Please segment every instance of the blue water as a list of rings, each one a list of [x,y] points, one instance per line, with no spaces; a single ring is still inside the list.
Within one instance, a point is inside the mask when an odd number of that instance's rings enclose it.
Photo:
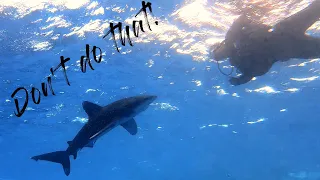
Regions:
[[[92,0],[76,9],[66,8],[48,3],[48,7],[33,10],[31,5],[26,7],[28,13],[21,15],[14,4],[1,12],[0,26],[0,88],[0,180],[19,180],[26,179],[35,180],[90,179],[143,180],[269,180],[320,179],[319,104],[318,61],[311,61],[300,67],[289,65],[300,64],[303,60],[293,60],[289,63],[276,64],[268,74],[250,83],[235,87],[230,85],[227,78],[220,73],[214,63],[207,61],[196,61],[192,53],[179,53],[171,44],[182,41],[178,38],[173,41],[156,38],[148,42],[135,42],[144,39],[149,35],[133,38],[133,46],[117,44],[121,47],[120,53],[116,51],[112,40],[102,38],[99,34],[106,33],[107,26],[100,31],[86,31],[84,35],[74,34],[67,37],[62,36],[74,32],[74,27],[83,27],[91,21],[100,20],[107,24],[112,21],[123,22],[137,13],[141,6],[141,1],[98,1],[92,11],[87,9]],[[43,153],[67,149],[67,141],[72,140],[88,118],[81,105],[83,101],[90,101],[103,106],[125,97],[133,96],[141,94],[158,95],[156,101],[145,111],[135,118],[139,127],[137,135],[133,136],[119,126],[97,141],[94,148],[85,148],[80,151],[76,160],[71,157],[71,175],[66,177],[60,164],[41,161],[33,161],[30,157]],[[153,15],[174,24],[182,31],[198,31],[171,16],[173,12],[189,3],[182,0],[166,1],[152,0]],[[50,70],[60,63],[60,56],[69,57],[70,61],[66,63],[70,86],[67,84],[62,70],[57,71],[52,81],[55,96],[50,93],[46,98],[42,94],[40,104],[34,104],[30,93],[32,87],[41,88],[41,82],[45,82]],[[105,54],[101,63],[92,63],[95,70],[87,69],[87,73],[82,73],[77,62],[85,52],[85,44],[100,47]],[[28,108],[21,117],[16,117],[14,99],[10,97],[13,91],[19,87],[25,87],[29,93]],[[101,15],[85,15],[100,7],[112,7]],[[55,21],[58,25],[47,18],[61,17],[72,25],[65,27],[59,25],[63,20]],[[124,12],[111,11],[113,7],[125,8]],[[24,99],[24,94],[21,92],[19,102],[21,108]],[[50,44],[44,48],[36,48],[44,42]],[[295,81],[294,78],[311,78],[306,81]],[[206,40],[195,36],[194,43]],[[50,12],[47,8],[57,8],[56,12]],[[163,36],[171,33],[163,29]],[[159,27],[152,23],[154,31]],[[224,30],[217,37],[223,36]],[[131,6],[137,9],[130,11]],[[172,33],[178,35],[179,31]]]

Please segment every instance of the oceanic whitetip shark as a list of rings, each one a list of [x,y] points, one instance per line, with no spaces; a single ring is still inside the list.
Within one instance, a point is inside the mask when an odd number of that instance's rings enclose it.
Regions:
[[[305,59],[316,58],[320,58],[320,38],[313,37],[309,35],[305,34],[306,30],[320,19],[320,0],[314,0],[309,6],[272,26],[270,26],[250,20],[245,15],[241,15],[237,20],[235,20],[226,34],[225,40],[217,45],[213,45],[210,50],[210,53],[214,60],[219,61],[229,58],[230,64],[236,68],[242,74],[238,77],[231,77],[229,81],[232,85],[239,85],[247,83],[254,77],[261,76],[267,73],[275,62],[282,61],[287,61],[293,58]]]
[[[114,102],[108,105],[103,107],[99,105],[86,101],[82,103],[83,108],[88,116],[88,120],[72,141],[68,141],[68,148],[64,151],[58,151],[44,154],[32,157],[35,161],[42,160],[49,161],[61,164],[67,177],[70,173],[70,161],[69,156],[72,155],[76,160],[78,151],[85,147],[93,148],[96,141],[105,134],[114,128],[120,125],[125,129],[132,135],[137,134],[137,125],[134,117],[140,113],[146,110],[149,106],[158,96],[154,96],[142,95],[122,99]]]

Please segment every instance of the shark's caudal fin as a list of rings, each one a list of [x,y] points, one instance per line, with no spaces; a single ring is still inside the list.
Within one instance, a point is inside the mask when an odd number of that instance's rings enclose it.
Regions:
[[[77,151],[75,151],[75,152],[70,154],[71,156],[72,154],[75,160],[77,157]],[[72,146],[72,141],[67,141],[68,145],[71,146]]]
[[[309,6],[302,10],[281,21],[277,24],[274,26],[275,31],[281,31],[292,32],[302,34],[304,34],[307,29],[311,26],[317,21],[319,20],[320,16],[320,0],[316,0],[309,5]]]
[[[40,155],[32,157],[31,159],[34,159],[35,161],[42,160],[58,163],[60,163],[63,167],[64,171],[67,176],[70,174],[70,165],[69,154],[65,151],[55,151],[57,152],[53,152]]]

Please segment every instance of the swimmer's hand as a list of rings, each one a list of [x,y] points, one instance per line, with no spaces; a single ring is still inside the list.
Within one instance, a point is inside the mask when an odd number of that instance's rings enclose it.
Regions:
[[[250,81],[253,77],[249,76],[241,75],[241,76],[237,78],[233,77],[232,76],[229,80],[230,84],[235,85],[233,86],[237,86],[243,84],[244,84]]]
[[[229,80],[230,84],[234,85],[235,86],[241,85],[242,84],[239,79],[240,78],[231,77]]]

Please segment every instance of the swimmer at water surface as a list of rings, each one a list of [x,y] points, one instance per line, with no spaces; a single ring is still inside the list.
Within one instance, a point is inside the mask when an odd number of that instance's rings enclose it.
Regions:
[[[239,77],[231,77],[229,81],[232,85],[239,85],[247,83],[254,77],[263,75],[267,73],[275,62],[280,61],[287,61],[292,58],[308,59],[313,58],[320,58],[320,38],[311,37],[304,32],[317,21],[320,19],[320,0],[316,0],[309,5],[309,6],[297,13],[281,21],[273,26],[270,26],[249,20],[244,14],[234,21],[227,33],[224,41],[211,47],[210,52],[214,60],[219,61],[229,58],[230,64],[242,73]]]

